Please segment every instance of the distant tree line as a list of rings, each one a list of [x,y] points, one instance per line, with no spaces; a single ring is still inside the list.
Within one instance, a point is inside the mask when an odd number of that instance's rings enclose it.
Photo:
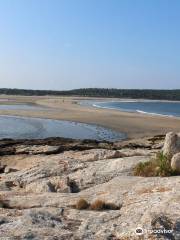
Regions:
[[[167,100],[180,100],[180,89],[174,90],[152,90],[148,89],[143,90],[139,89],[120,89],[98,88],[86,88],[71,90],[62,91],[46,90],[35,90],[17,89],[1,88],[0,90],[0,94],[13,95],[18,95],[33,96],[37,95],[38,96],[52,95],[59,96],[76,96],[93,97],[97,97],[118,98],[125,98],[144,99],[148,99]]]

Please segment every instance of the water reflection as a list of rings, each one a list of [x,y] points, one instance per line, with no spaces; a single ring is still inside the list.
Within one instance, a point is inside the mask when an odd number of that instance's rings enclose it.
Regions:
[[[7,138],[24,139],[22,138],[32,139],[52,137],[62,137],[78,139],[91,139],[102,140],[113,141],[120,140],[125,138],[125,134],[117,132],[101,127],[94,125],[64,121],[46,119],[32,118],[19,117],[11,116],[0,116],[0,124],[1,128],[0,133],[0,138]]]

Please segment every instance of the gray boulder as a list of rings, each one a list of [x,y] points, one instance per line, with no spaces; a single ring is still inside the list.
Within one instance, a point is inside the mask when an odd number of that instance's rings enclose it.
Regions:
[[[28,224],[29,225],[36,225],[36,226],[41,228],[48,227],[62,226],[62,222],[60,218],[44,210],[42,210],[32,209],[27,211],[24,216],[24,223]]]
[[[27,185],[26,187],[26,191],[29,192],[37,193],[50,192],[55,192],[55,191],[54,187],[51,182],[47,181],[37,181],[39,182],[34,182]]]
[[[171,160],[171,168],[176,171],[179,172],[180,172],[180,153],[178,153],[174,155]]]
[[[170,132],[166,134],[165,140],[163,148],[163,154],[169,157],[171,157],[175,154],[179,152],[180,152],[180,134],[172,133],[174,132]]]
[[[5,167],[4,172],[4,173],[8,174],[9,173],[18,171],[19,170],[9,167]]]

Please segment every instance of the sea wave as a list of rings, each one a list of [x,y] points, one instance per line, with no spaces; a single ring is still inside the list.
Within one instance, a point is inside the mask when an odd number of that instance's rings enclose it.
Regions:
[[[173,115],[159,114],[160,113],[147,112],[140,110],[136,110],[136,112],[143,114],[154,115],[160,116],[171,117],[175,117]]]
[[[98,108],[108,109],[115,110],[121,110],[121,109],[117,108],[113,107],[115,108],[111,107],[102,106],[95,104],[94,104],[91,106]],[[126,111],[124,110],[122,108],[122,112],[123,111]]]
[[[114,107],[113,109],[113,107],[101,106],[96,103],[97,104],[93,104],[92,106],[98,108],[109,109],[114,110],[118,110],[126,112],[132,112],[130,113],[136,112],[141,114],[145,114],[158,116],[169,117],[176,117],[173,115],[169,115],[157,113],[152,112],[148,112],[137,109],[137,110],[124,109],[120,108],[122,109]]]

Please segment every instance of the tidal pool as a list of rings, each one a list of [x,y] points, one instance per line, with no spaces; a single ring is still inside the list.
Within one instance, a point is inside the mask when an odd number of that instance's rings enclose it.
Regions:
[[[53,120],[49,119],[31,118],[26,117],[6,116],[0,116],[0,139],[6,138],[21,139],[33,139],[53,137],[61,137],[79,139],[88,139],[103,140],[112,141],[121,140],[126,137],[124,133],[121,133],[105,128],[94,125],[67,121]]]

